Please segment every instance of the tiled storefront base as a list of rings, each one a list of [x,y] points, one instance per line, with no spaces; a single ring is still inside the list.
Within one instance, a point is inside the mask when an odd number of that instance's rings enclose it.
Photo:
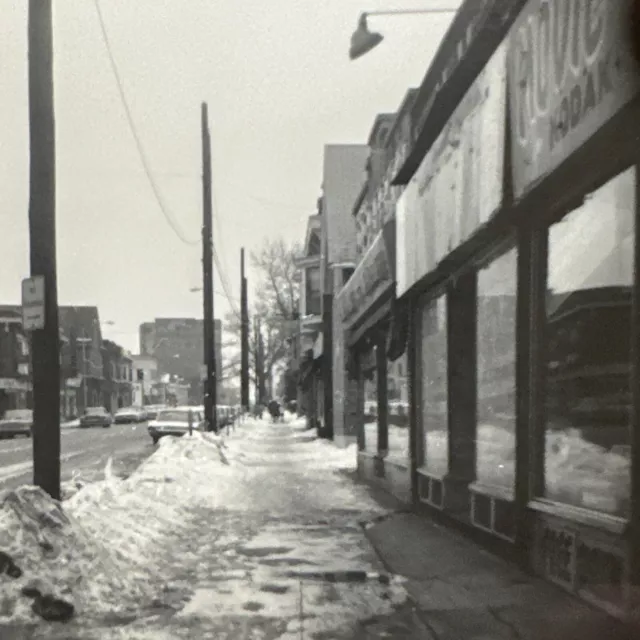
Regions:
[[[533,569],[540,575],[596,606],[604,609],[616,617],[630,618],[633,608],[638,606],[629,587],[628,573],[629,569],[627,548],[622,533],[602,530],[536,510],[534,517],[535,526],[532,559]]]
[[[364,451],[359,451],[357,459],[358,475],[363,481],[373,484],[387,491],[399,500],[407,504],[411,502],[411,491],[410,474],[408,466],[392,459],[384,458],[378,456]]]

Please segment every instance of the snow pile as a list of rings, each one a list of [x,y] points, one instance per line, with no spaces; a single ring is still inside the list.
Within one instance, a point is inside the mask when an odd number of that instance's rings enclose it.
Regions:
[[[125,480],[115,477],[108,463],[103,481],[77,488],[77,479],[66,489],[74,494],[60,505],[37,487],[23,487],[6,495],[0,507],[0,550],[4,551],[21,571],[20,577],[0,580],[0,623],[34,620],[30,599],[21,594],[24,587],[35,588],[42,594],[55,596],[73,604],[77,615],[86,618],[134,612],[157,596],[155,585],[161,577],[161,561],[170,542],[187,531],[189,506],[205,501],[215,507],[220,499],[228,501],[239,473],[232,471],[221,440],[214,435],[195,432],[192,436],[163,438],[156,452]],[[227,495],[219,498],[221,491]]]
[[[124,602],[132,603],[150,597],[148,582],[131,573],[132,569],[126,558],[119,556],[111,544],[101,541],[90,535],[52,499],[39,488],[26,486],[6,494],[0,508],[0,548],[11,558],[21,575],[9,580],[4,577],[0,582],[0,623],[9,621],[22,622],[33,620],[32,601],[23,594],[23,590],[36,591],[45,596],[53,596],[73,605],[76,612],[122,611]]]
[[[448,432],[445,430],[434,430],[426,432],[425,453],[425,466],[431,472],[437,474],[446,474],[448,467]]]
[[[515,485],[515,435],[513,431],[486,423],[478,425],[477,436],[477,455],[476,470],[478,482],[488,485],[506,487],[510,489]]]
[[[546,487],[546,494],[548,498],[617,515],[626,515],[629,507],[630,495],[630,457],[623,452],[609,451],[602,447],[584,440],[578,430],[570,429],[563,431],[549,431],[546,435],[546,461],[545,465]]]
[[[364,450],[369,453],[373,454],[377,453],[378,447],[378,422],[369,422],[364,425],[364,440],[365,446]]]
[[[410,430],[409,425],[404,426],[392,425],[390,424],[388,428],[388,457],[398,462],[408,465],[409,463],[409,438]]]

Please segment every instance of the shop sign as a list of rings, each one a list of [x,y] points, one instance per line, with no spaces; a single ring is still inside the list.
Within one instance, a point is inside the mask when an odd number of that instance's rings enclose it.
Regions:
[[[422,106],[416,105],[421,111],[415,122],[414,133],[416,137],[422,130],[431,112],[436,99],[442,88],[464,59],[471,45],[475,41],[483,26],[485,21],[497,0],[467,0],[459,10],[453,21],[450,31],[451,38],[446,37],[431,66],[432,71],[428,74],[420,90],[420,96],[426,96],[426,101]]]
[[[19,380],[12,378],[0,378],[0,390],[7,391],[27,391],[29,387],[28,382]]]
[[[397,295],[402,295],[422,277],[434,269],[445,256],[463,242],[498,210],[502,201],[505,114],[506,106],[506,45],[502,44],[497,50],[466,93],[407,185],[397,204],[396,263]]]
[[[395,215],[395,209],[397,201],[403,190],[403,186],[396,186],[392,184],[395,177],[409,155],[411,140],[411,113],[400,110],[398,117],[399,121],[396,123],[393,138],[389,143],[389,159],[373,203],[374,211],[381,226]]]
[[[629,50],[628,25],[631,4],[629,0],[530,0],[515,23],[510,34],[508,71],[510,86],[513,179],[515,195],[519,197],[533,184],[549,173],[574,152],[638,93],[640,82],[636,66]]]
[[[351,323],[361,316],[386,289],[393,283],[390,266],[382,230],[378,234],[349,280],[339,294],[338,306],[342,322],[347,322]]]

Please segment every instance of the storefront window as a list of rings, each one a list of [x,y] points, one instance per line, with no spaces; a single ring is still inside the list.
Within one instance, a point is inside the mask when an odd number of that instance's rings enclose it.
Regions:
[[[448,372],[447,361],[447,330],[446,295],[430,302],[423,308],[422,315],[421,385],[422,391],[422,423],[425,442],[425,456],[424,463],[427,471],[436,475],[445,475],[448,469],[448,394],[447,376]]]
[[[407,357],[406,353],[395,361],[388,361],[387,368],[388,416],[388,457],[408,465],[409,461],[409,412],[407,366]]]
[[[631,168],[586,198],[582,206],[551,227],[548,234],[548,273],[546,311],[546,399],[545,496],[552,500],[621,516],[627,515],[629,507],[630,477],[629,425],[631,402],[630,384],[631,306],[634,265],[635,169]]]
[[[376,346],[371,349],[367,360],[368,366],[364,373],[365,378],[364,383],[364,433],[365,451],[374,454],[378,452],[378,411],[377,380],[375,363],[376,361]]]
[[[493,261],[478,273],[477,297],[477,422],[476,475],[479,483],[512,489],[515,481],[515,419],[516,413],[515,392],[516,388],[515,371],[517,262],[517,250],[514,248]]]

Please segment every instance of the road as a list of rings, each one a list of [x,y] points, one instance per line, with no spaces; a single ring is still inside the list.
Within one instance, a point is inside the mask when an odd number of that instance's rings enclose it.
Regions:
[[[113,456],[114,472],[121,474],[128,473],[154,450],[145,423],[129,425],[113,425],[109,429],[99,428],[67,428],[62,430],[61,441],[62,481],[70,480],[74,473],[87,480],[96,479],[101,475],[109,458]],[[11,490],[25,484],[33,484],[32,441],[27,438],[16,438],[8,440],[0,440],[0,491]]]

